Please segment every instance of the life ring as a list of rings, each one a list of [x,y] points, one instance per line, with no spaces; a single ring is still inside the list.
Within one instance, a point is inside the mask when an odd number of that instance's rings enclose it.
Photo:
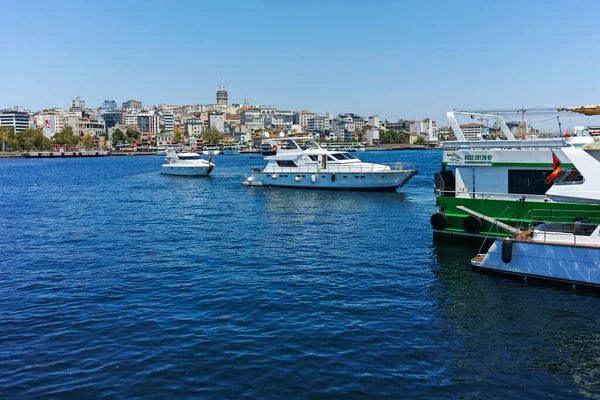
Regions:
[[[275,152],[277,152],[279,147],[277,144],[275,144],[272,146],[272,150]]]
[[[557,176],[557,175],[561,173],[562,171],[558,166],[545,180],[545,184],[550,184]]]

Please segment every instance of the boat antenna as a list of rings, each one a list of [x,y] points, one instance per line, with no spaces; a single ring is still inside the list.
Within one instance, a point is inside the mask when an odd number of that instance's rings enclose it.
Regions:
[[[561,124],[560,120],[560,116],[557,116],[559,131],[559,135],[562,136]]]

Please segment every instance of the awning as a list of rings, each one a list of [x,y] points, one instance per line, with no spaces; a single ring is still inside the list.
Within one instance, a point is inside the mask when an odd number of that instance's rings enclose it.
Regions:
[[[569,111],[589,116],[600,115],[600,105],[588,105],[590,106],[569,107],[559,108],[558,111]]]

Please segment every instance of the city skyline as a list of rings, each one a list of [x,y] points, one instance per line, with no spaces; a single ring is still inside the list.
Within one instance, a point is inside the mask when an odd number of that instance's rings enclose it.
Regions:
[[[285,109],[308,110],[319,114],[353,112],[394,120],[401,118],[444,120],[444,112],[458,108],[493,109],[566,106],[598,103],[599,83],[590,77],[600,57],[587,46],[598,37],[593,18],[600,10],[600,3],[585,1],[574,6],[553,1],[510,1],[499,4],[461,3],[462,7],[432,1],[415,3],[381,1],[367,4],[337,1],[281,4],[265,0],[257,4],[233,1],[230,6],[181,2],[164,7],[153,1],[141,3],[107,1],[75,8],[72,2],[63,1],[50,8],[45,3],[34,1],[25,4],[9,3],[4,7],[16,16],[44,14],[44,21],[16,18],[6,21],[0,29],[3,36],[18,38],[7,43],[8,56],[0,67],[0,74],[5,77],[0,95],[0,108],[20,105],[33,110],[65,106],[77,94],[91,105],[100,105],[104,99],[139,99],[145,104],[212,104],[220,80],[225,83],[231,103],[241,103],[247,96],[253,104],[276,105]]]

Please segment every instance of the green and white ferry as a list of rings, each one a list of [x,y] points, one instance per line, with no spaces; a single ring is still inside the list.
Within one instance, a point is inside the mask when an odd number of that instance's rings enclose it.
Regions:
[[[600,204],[581,204],[553,199],[545,195],[552,185],[552,181],[559,173],[558,162],[551,151],[560,152],[562,147],[583,145],[594,140],[584,129],[579,129],[575,137],[517,140],[500,115],[456,111],[447,113],[448,121],[458,141],[444,142],[441,170],[434,175],[434,187],[438,209],[430,219],[435,236],[461,238],[511,236],[495,225],[465,212],[456,207],[462,206],[514,227],[526,226],[536,221],[557,222],[582,221],[600,223]],[[481,135],[470,133],[468,129],[462,130],[456,119],[456,114],[495,119],[502,137],[496,140],[483,140]]]

